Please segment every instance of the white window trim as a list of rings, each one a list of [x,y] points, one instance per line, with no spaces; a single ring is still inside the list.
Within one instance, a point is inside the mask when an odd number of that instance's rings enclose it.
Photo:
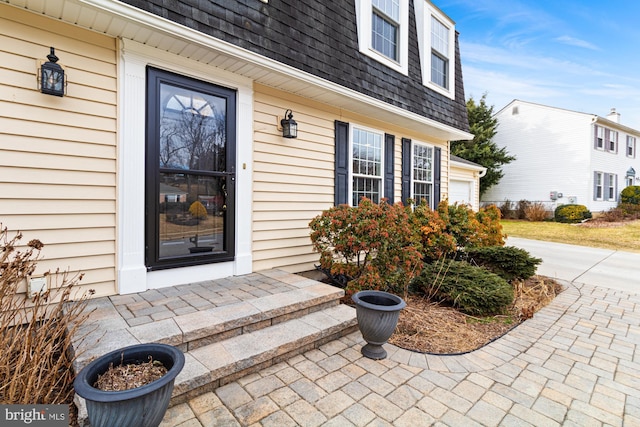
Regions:
[[[385,176],[385,132],[379,131],[381,130],[359,125],[351,125],[349,131],[349,172],[348,189],[349,205],[353,207],[353,181],[354,177],[353,164],[353,136],[356,129],[365,131],[380,135],[381,137],[381,156],[380,171],[381,173],[379,177],[380,181],[380,199],[386,197],[384,190]],[[371,175],[372,179],[376,176]]]
[[[455,23],[429,2],[425,0],[416,0],[415,4],[416,22],[420,60],[421,66],[423,85],[451,99],[455,99]],[[431,81],[431,17],[434,17],[449,29],[448,76],[448,89],[440,86]]]
[[[399,61],[395,61],[372,48],[372,39],[371,35],[372,27],[372,0],[356,0],[357,31],[358,33],[359,51],[364,54],[404,75],[408,75],[408,49],[409,33],[408,29],[409,23],[409,7],[408,0],[400,0],[400,6],[398,52]]]
[[[410,163],[411,170],[410,174],[411,178],[410,183],[410,197],[415,201],[414,182],[415,184],[414,175],[414,153],[415,155],[414,147],[418,145],[426,147],[431,148],[432,152],[432,156],[431,175],[431,199],[429,204],[431,209],[434,209],[434,201],[435,197],[434,192],[434,169],[435,145],[429,144],[419,141],[412,140],[411,145],[411,165]],[[416,202],[417,205],[417,199]]]

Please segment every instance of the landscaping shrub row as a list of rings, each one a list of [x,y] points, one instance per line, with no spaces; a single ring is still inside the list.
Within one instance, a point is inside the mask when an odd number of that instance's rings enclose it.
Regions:
[[[503,247],[504,240],[498,207],[490,206],[475,212],[466,205],[449,204],[444,200],[434,211],[424,204],[413,207],[384,202],[376,204],[364,198],[357,207],[342,205],[326,210],[310,222],[312,245],[320,255],[320,269],[337,285],[346,288],[347,294],[369,289],[385,290],[406,297],[410,289],[424,294],[439,301],[444,301],[468,313],[483,315],[502,312],[513,300],[513,289],[509,282],[516,279],[525,279],[533,275],[541,260],[530,257],[526,251],[511,247]]]

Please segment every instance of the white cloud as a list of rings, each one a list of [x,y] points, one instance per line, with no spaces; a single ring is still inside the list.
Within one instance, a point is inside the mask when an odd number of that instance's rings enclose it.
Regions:
[[[587,41],[569,36],[562,36],[554,39],[559,42],[567,45],[579,47],[596,51],[601,50],[597,46]]]

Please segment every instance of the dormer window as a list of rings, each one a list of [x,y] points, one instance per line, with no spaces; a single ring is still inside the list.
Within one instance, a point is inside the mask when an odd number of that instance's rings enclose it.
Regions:
[[[423,84],[444,95],[455,100],[455,86],[454,82],[455,70],[455,25],[452,21],[429,2],[425,0],[416,0],[415,4],[416,14],[416,23],[418,35],[418,42],[422,72]]]
[[[431,18],[431,82],[432,82],[445,89],[449,89],[449,29],[433,16]]]
[[[372,48],[382,54],[395,61],[398,61],[398,51],[399,31],[400,25],[399,21],[400,7],[398,0],[372,0]]]
[[[356,11],[358,28],[358,40],[360,52],[393,69],[408,76],[408,21],[409,9],[408,0],[356,0]]]

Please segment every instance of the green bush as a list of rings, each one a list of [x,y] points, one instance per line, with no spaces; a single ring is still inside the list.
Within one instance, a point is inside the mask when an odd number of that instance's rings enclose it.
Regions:
[[[466,313],[478,316],[485,316],[503,313],[509,305],[513,303],[514,293],[512,286],[503,278],[481,267],[474,266],[464,261],[447,261],[444,266],[439,262],[427,264],[419,276],[414,279],[414,286],[426,294],[433,296],[436,300],[448,303]]]
[[[526,250],[510,246],[493,246],[491,247],[467,248],[464,253],[468,262],[484,267],[506,280],[510,282],[516,279],[524,280],[531,277],[536,273],[537,266],[543,261],[539,258],[532,257]]]
[[[554,214],[554,219],[556,222],[567,223],[578,223],[584,220],[592,217],[591,212],[584,205],[572,204],[567,204],[565,205],[561,205],[556,208]]]
[[[640,186],[628,186],[622,190],[620,197],[620,203],[629,204],[640,205]]]

